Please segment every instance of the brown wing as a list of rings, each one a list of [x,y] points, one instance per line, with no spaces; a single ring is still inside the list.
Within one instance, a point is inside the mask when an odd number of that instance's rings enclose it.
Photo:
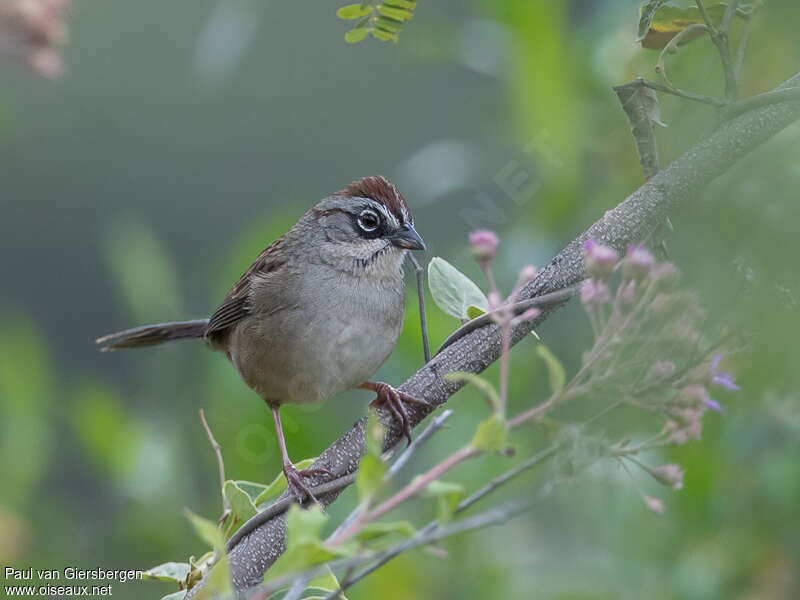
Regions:
[[[226,330],[234,325],[248,314],[251,309],[249,305],[252,281],[257,276],[276,271],[286,262],[282,255],[281,248],[284,243],[284,237],[277,239],[265,249],[248,269],[233,286],[226,296],[224,300],[210,318],[206,332],[206,336]]]

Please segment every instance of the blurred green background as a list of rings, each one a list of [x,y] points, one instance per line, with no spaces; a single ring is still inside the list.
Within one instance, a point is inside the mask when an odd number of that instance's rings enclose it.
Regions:
[[[212,518],[221,512],[215,462],[196,412],[204,407],[232,478],[267,481],[279,471],[280,460],[269,414],[224,359],[195,342],[101,356],[91,342],[99,334],[147,322],[207,316],[254,257],[319,198],[366,174],[386,174],[405,193],[429,248],[481,282],[466,245],[466,233],[479,226],[497,230],[502,242],[496,269],[506,289],[523,263],[545,264],[561,247],[642,183],[628,123],[610,87],[641,75],[653,79],[657,55],[634,44],[638,2],[627,0],[422,2],[396,44],[343,42],[347,24],[335,18],[336,3],[228,0],[182,3],[142,0],[131,3],[73,2],[66,76],[52,83],[4,62],[0,106],[0,566],[143,568],[205,552],[182,513],[184,506]],[[731,360],[744,390],[718,397],[728,411],[707,417],[703,440],[647,459],[650,464],[678,461],[688,470],[683,491],[671,492],[643,480],[646,492],[666,499],[667,514],[653,516],[618,469],[601,465],[544,495],[537,509],[507,525],[445,541],[449,559],[418,552],[403,556],[349,591],[350,598],[771,599],[800,597],[800,441],[797,244],[800,126],[777,136],[674,216],[669,252],[716,322],[741,332],[748,345]],[[792,0],[771,0],[756,19],[742,79],[745,95],[768,90],[800,70],[800,5]],[[295,460],[316,455],[365,412],[369,394],[351,391],[320,407],[284,409],[289,448]],[[669,97],[661,100],[666,129],[658,131],[662,160],[667,163],[715,125],[711,109]],[[711,94],[722,90],[718,58],[709,42],[701,39],[669,59],[671,79],[685,88]],[[456,415],[409,471],[418,472],[463,442],[486,411],[482,400],[469,389],[451,399]],[[573,371],[589,341],[588,321],[576,306],[558,312],[538,333]],[[528,405],[546,390],[546,375],[527,341],[512,356],[511,412]],[[379,376],[398,385],[421,364],[417,309],[411,301],[402,340]],[[461,467],[453,476],[475,487],[512,461],[492,456]],[[115,598],[161,597],[170,586],[138,582],[114,585]],[[429,303],[429,321],[434,345],[458,325]],[[508,487],[508,495],[529,493],[548,476],[544,471]],[[400,512],[419,524],[434,509],[419,500]],[[335,521],[351,508],[356,497],[349,491],[330,511]],[[537,443],[534,431],[514,434],[522,456]],[[625,425],[633,435],[649,430],[645,419]],[[521,176],[518,195],[502,189],[516,175]]]

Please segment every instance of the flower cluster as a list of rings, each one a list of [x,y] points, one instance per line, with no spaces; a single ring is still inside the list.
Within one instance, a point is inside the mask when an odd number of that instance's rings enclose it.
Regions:
[[[724,412],[722,405],[711,396],[711,389],[736,391],[740,389],[731,373],[721,371],[720,366],[725,354],[717,351],[702,333],[706,314],[694,293],[676,289],[681,273],[670,262],[658,262],[644,246],[629,246],[621,259],[615,249],[591,240],[585,243],[585,270],[589,277],[582,285],[580,297],[593,329],[595,340],[593,347],[584,354],[581,385],[585,394],[596,398],[606,395],[609,400],[657,414],[662,422],[660,432],[645,442],[635,446],[627,442],[614,446],[612,453],[621,463],[630,462],[644,469],[660,483],[678,491],[683,486],[683,470],[677,465],[671,464],[651,469],[633,458],[636,454],[670,444],[679,445],[701,438],[703,415],[709,411]],[[641,493],[645,504],[656,513],[664,512],[663,501]]]
[[[49,78],[58,78],[63,70],[63,63],[57,50],[67,42],[67,29],[65,21],[69,7],[69,0],[11,0],[6,2],[0,2],[0,54],[14,58],[27,65],[40,75]]]

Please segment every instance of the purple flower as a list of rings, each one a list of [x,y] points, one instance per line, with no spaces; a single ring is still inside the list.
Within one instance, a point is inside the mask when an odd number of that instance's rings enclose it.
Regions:
[[[714,356],[712,363],[712,379],[713,383],[722,387],[729,391],[738,391],[741,389],[735,382],[735,376],[731,373],[718,371],[717,368],[719,364],[724,357],[724,353],[719,353]]]
[[[702,400],[702,405],[706,408],[715,412],[724,413],[724,408],[716,401],[712,397],[707,397]]]
[[[586,270],[590,275],[598,277],[605,277],[611,274],[618,260],[618,253],[611,247],[600,244],[594,240],[591,239],[584,242]]]
[[[469,234],[469,240],[473,254],[477,260],[483,262],[491,260],[495,256],[499,241],[498,237],[494,232],[487,230],[477,230]]]

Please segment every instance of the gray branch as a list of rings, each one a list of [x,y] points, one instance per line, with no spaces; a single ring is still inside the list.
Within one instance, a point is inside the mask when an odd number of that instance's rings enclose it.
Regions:
[[[789,101],[757,108],[722,124],[707,137],[697,142],[683,155],[661,171],[569,244],[521,291],[520,300],[557,291],[577,283],[583,278],[583,241],[594,238],[622,251],[627,245],[646,240],[674,209],[687,203],[714,179],[729,169],[740,159],[800,117],[800,102]],[[459,390],[463,383],[446,381],[444,375],[454,371],[481,372],[500,357],[501,339],[496,325],[492,324],[470,332],[446,348],[418,371],[400,387],[401,391],[429,402],[429,408],[407,405],[413,426],[417,424]],[[285,549],[285,514],[280,514],[259,526],[232,548],[229,556],[234,588],[243,591],[261,582],[265,573]],[[364,450],[365,419],[361,419],[323,452],[314,466],[326,468],[336,478],[355,472]],[[387,411],[379,410],[379,416],[387,429],[385,449],[389,449],[403,439],[402,431]],[[560,307],[547,306],[535,321],[519,325],[512,333],[512,343],[518,342]],[[325,506],[332,503],[340,492],[336,491],[318,497]],[[777,89],[800,86],[799,73]],[[310,484],[317,485],[327,480],[328,475],[318,475]],[[202,586],[202,581],[186,596],[191,599]]]

